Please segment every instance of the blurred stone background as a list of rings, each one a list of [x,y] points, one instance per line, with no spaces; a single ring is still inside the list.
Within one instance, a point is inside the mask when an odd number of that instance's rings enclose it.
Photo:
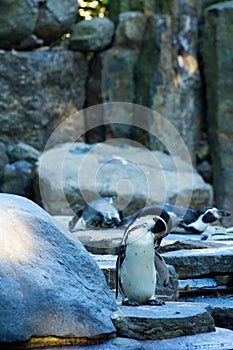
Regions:
[[[232,176],[233,168],[233,67],[232,63],[233,51],[233,1],[189,0],[180,1],[148,0],[117,0],[84,2],[73,0],[30,0],[14,1],[2,0],[0,4],[0,123],[0,191],[24,195],[34,200],[34,174],[37,160],[53,130],[64,120],[74,113],[87,107],[106,102],[128,102],[142,105],[151,108],[166,117],[177,129],[189,150],[193,163],[206,182],[213,185],[214,193],[214,202],[220,207],[233,211],[233,204],[231,199],[233,188]],[[140,116],[132,114],[122,116],[122,124],[114,124],[103,114],[97,122],[102,125],[84,133],[80,140],[89,143],[99,142],[112,138],[122,137],[135,140],[152,150],[167,151],[151,134],[162,125],[154,125],[149,117],[145,121],[145,126],[151,133],[131,126],[126,128],[124,121],[134,124]],[[70,125],[59,138],[58,143],[69,141],[73,137],[76,128],[86,131],[91,123],[87,116],[78,124]],[[227,224],[233,224],[230,218]]]

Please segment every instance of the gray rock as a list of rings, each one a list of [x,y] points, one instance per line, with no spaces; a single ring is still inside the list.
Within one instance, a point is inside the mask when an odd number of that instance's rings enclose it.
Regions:
[[[33,172],[33,165],[30,163],[24,160],[20,160],[11,164],[6,164],[4,168],[2,183],[0,187],[0,191],[2,192],[20,195],[28,197],[32,196],[31,195],[32,178]]]
[[[38,149],[42,149],[51,133],[63,120],[72,115],[82,108],[84,103],[85,97],[86,62],[83,54],[77,52],[67,51],[61,51],[57,52],[49,51],[35,51],[33,52],[0,52],[0,65],[1,87],[0,123],[1,123],[0,139],[9,144],[21,141],[33,146]],[[57,143],[61,142],[69,136],[73,140],[77,132],[77,124],[74,123],[68,126],[58,138]],[[82,122],[79,122],[79,131],[83,126]]]
[[[220,328],[216,328],[215,332],[204,333],[179,337],[170,339],[141,341],[130,338],[117,337],[108,341],[107,343],[95,345],[92,345],[85,347],[85,350],[120,350],[118,349],[133,350],[137,349],[144,350],[166,350],[170,349],[175,350],[192,350],[196,349],[201,350],[205,350],[209,348],[216,349],[228,350],[232,348],[233,338],[233,332],[229,330]],[[75,350],[83,350],[83,347],[75,347]]]
[[[39,38],[43,39],[45,43],[49,43],[57,39],[61,38],[62,34],[69,33],[72,31],[77,15],[78,6],[78,2],[71,0],[61,1],[63,0],[47,0],[45,1],[39,1],[38,6],[38,12],[34,32]]]
[[[232,274],[233,268],[233,252],[231,246],[227,247],[212,248],[206,249],[184,250],[169,252],[162,254],[167,264],[173,265],[175,269],[178,274],[179,278],[187,278],[203,276],[211,275],[226,274]]]
[[[144,29],[145,29],[146,19],[146,17],[140,12],[136,12],[131,11],[131,12],[120,13],[119,20],[116,32],[116,38],[115,36],[114,46],[118,46],[127,48],[136,49],[134,48],[139,49],[142,42]]]
[[[3,174],[4,174],[4,169],[5,165],[9,163],[9,159],[7,154],[7,150],[5,145],[4,143],[0,141],[0,182],[1,182]]]
[[[188,149],[193,160],[195,160],[194,147],[194,141],[198,134],[199,130],[199,122],[201,98],[200,89],[201,81],[197,59],[197,15],[190,15],[189,5],[188,7],[180,8],[177,16],[157,14],[149,17],[147,21],[146,28],[144,32],[143,42],[136,70],[136,102],[142,105],[148,106],[163,116],[174,125],[183,139]],[[163,150],[163,146],[158,141],[152,134],[149,141],[151,148]],[[163,125],[156,122],[150,125],[150,130],[155,132],[159,129],[163,130]],[[187,12],[183,13],[185,8]]]
[[[24,160],[33,163],[37,162],[37,161],[39,157],[40,153],[38,150],[31,146],[27,144],[22,142],[17,142],[19,143],[11,144],[7,147],[7,152],[9,156],[10,160],[12,163],[19,160]]]
[[[214,319],[215,323],[217,327],[227,328],[233,330],[233,296],[227,295],[220,295],[216,297],[204,297],[206,298],[200,297],[191,298],[185,299],[189,302],[195,302],[200,303],[204,302],[204,303],[209,305],[211,314]]]
[[[136,86],[135,81],[135,71],[143,38],[143,34],[146,21],[146,17],[139,12],[129,12],[122,14],[119,18],[119,22],[116,31],[116,36],[114,46],[109,50],[105,52],[103,56],[96,58],[101,61],[102,69],[99,83],[101,99],[104,102],[114,101],[129,102],[135,102],[135,91]],[[129,139],[134,135],[133,139],[136,139],[139,143],[141,136],[137,137],[135,134],[134,125],[134,106],[128,105],[111,114],[107,110],[106,114],[108,115],[106,122],[111,124],[111,130],[115,137],[123,137]]]
[[[115,330],[110,318],[111,313],[116,309],[116,304],[108,290],[104,277],[97,265],[80,243],[59,230],[53,223],[50,216],[41,208],[27,199],[17,196],[0,194],[1,224],[0,246],[5,248],[0,250],[1,277],[0,290],[0,342],[28,341],[32,337],[49,337],[41,340],[44,346],[53,345],[61,338],[69,344],[72,337],[72,344],[79,343],[85,344],[88,339],[104,339]]]
[[[29,0],[16,1],[2,0],[0,3],[0,24],[1,22],[0,31],[0,48],[8,49],[17,46],[20,42],[22,40],[26,38],[32,34],[34,30],[37,16],[37,6],[38,6],[36,1],[27,1]]]
[[[206,9],[205,16],[205,22],[202,45],[203,46],[204,68],[207,96],[207,112],[210,140],[210,148],[212,156],[213,166],[213,179],[215,190],[216,203],[229,210],[233,211],[232,194],[233,189],[232,174],[232,167],[230,166],[232,159],[233,136],[231,132],[233,128],[232,110],[233,106],[232,96],[233,84],[232,59],[233,43],[231,39],[233,35],[233,29],[232,25],[233,19],[233,0],[216,4]],[[224,219],[224,224],[231,227],[233,223],[233,216]]]
[[[105,17],[103,18],[95,17],[90,20],[84,20],[80,22],[75,25],[74,31],[69,41],[69,45],[70,49],[74,50],[87,52],[89,51],[93,52],[94,51],[100,51],[104,49],[111,44],[112,39],[114,32],[114,25],[112,21]]]
[[[172,157],[160,152],[152,152],[142,148],[127,145],[119,146],[117,140],[114,142],[91,145],[79,142],[62,144],[43,153],[39,160],[38,169],[40,173],[40,190],[45,208],[53,215],[72,214],[71,208],[78,204],[82,205],[100,196],[114,196],[117,192],[118,197],[114,204],[119,209],[124,210],[125,216],[147,205],[161,204],[165,200],[169,202],[177,199],[178,192],[184,203],[192,193],[191,207],[203,207],[203,199],[207,205],[211,202],[212,192],[210,186],[205,184],[199,174],[179,157]],[[61,183],[60,173],[63,178]],[[77,173],[79,177],[77,182]]]
[[[0,33],[0,48],[8,49],[14,47],[21,49],[31,49],[42,44],[41,40],[47,43],[60,38],[64,33],[68,33],[71,31],[74,24],[77,13],[78,6],[76,1],[70,0],[65,1],[59,0],[49,0],[41,1],[23,0],[19,2],[16,1],[2,0],[0,4],[0,20],[1,24]]]
[[[207,305],[203,307],[203,304],[193,303],[167,302],[166,304],[160,307],[156,306],[129,307],[123,306],[112,314],[112,319],[115,325],[118,330],[118,334],[121,336],[142,340],[153,339],[164,339],[200,333],[214,332],[215,328],[213,319],[207,310]]]

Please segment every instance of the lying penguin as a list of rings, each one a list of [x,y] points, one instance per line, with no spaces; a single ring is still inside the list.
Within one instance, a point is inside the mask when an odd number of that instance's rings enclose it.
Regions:
[[[168,213],[160,208],[152,206],[141,209],[139,214],[130,225],[126,228],[119,251],[116,266],[116,299],[118,296],[118,288],[122,296],[122,304],[125,305],[136,306],[144,304],[155,305],[163,305],[165,302],[155,299],[156,277],[156,271],[155,264],[157,252],[162,240],[180,221],[180,219],[170,217]],[[160,263],[161,265],[162,258],[160,258]]]
[[[221,219],[226,216],[230,216],[231,214],[230,212],[225,210],[219,209],[213,206],[209,206],[200,208],[196,210],[189,208],[187,209],[182,207],[169,204],[165,204],[163,208],[172,216],[182,218],[181,223],[180,221],[179,227],[184,229],[185,232],[196,233],[203,233],[210,224]]]
[[[170,216],[175,218],[180,219],[180,223],[176,229],[176,232],[189,233],[203,233],[209,225],[216,221],[220,221],[219,220],[224,217],[232,214],[228,211],[223,210],[215,207],[214,206],[202,207],[196,210],[189,208],[185,208],[178,206],[170,204],[166,204],[160,207],[167,211]],[[125,225],[131,222],[137,217],[140,212],[140,210],[130,216],[126,217],[122,220],[121,225]]]
[[[104,197],[97,200],[92,201],[84,206],[84,207],[79,209],[75,215],[69,222],[68,226],[70,231],[74,229],[76,225],[80,229],[84,229],[88,227],[91,228],[111,228],[118,227],[121,222],[121,213],[111,204],[116,197]]]

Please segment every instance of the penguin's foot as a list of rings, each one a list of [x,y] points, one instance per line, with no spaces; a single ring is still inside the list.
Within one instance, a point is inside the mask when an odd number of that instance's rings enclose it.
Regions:
[[[165,305],[165,302],[161,300],[156,299],[152,299],[148,301],[147,304],[153,306],[160,306]]]
[[[129,300],[122,302],[122,305],[129,306],[140,306],[141,304],[141,303],[134,300]]]

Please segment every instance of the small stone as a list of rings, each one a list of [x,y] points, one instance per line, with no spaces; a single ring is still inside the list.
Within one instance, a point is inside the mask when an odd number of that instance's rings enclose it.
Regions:
[[[9,193],[14,194],[30,197],[31,193],[31,186],[33,171],[33,166],[32,164],[28,162],[23,160],[18,161],[11,164],[6,164],[4,170],[3,178],[2,183],[0,187],[1,192]]]
[[[104,18],[95,17],[90,20],[84,20],[80,22],[75,25],[74,31],[69,41],[69,48],[73,50],[88,52],[89,51],[100,51],[107,47],[111,43],[114,32],[114,24],[108,18],[104,17]]]
[[[18,143],[11,144],[7,147],[7,151],[10,159],[10,162],[15,162],[19,160],[24,160],[29,162],[34,163],[38,160],[40,153],[38,150],[31,146],[27,144],[22,142],[18,142]]]

